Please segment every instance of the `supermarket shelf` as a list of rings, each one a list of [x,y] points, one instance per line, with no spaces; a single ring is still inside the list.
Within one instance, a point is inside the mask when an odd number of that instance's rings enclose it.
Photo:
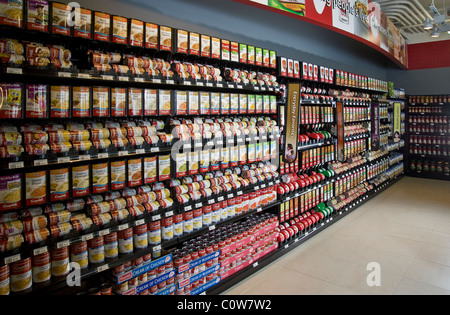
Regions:
[[[412,171],[410,170],[406,172],[406,175],[410,177],[423,178],[439,180],[443,180],[448,181],[450,180],[450,173],[443,173],[419,171]]]
[[[125,263],[149,254],[154,254],[162,251],[165,253],[171,249],[193,238],[200,236],[206,232],[244,219],[254,214],[264,212],[278,206],[281,202],[276,202],[258,209],[249,211],[241,215],[222,221],[215,225],[208,226],[197,231],[177,237],[170,241],[166,241],[159,245],[149,245],[147,249],[135,250],[130,254],[124,254],[114,259],[107,259],[104,263],[90,265],[87,269],[81,272],[81,281],[95,275],[119,266]],[[68,286],[66,276],[62,277],[52,277],[51,280],[42,284],[33,284],[33,288],[16,295],[36,295],[51,294]],[[118,230],[122,230],[129,227],[127,224],[126,227],[119,227]],[[94,235],[89,236],[82,239],[90,239],[94,237]],[[67,242],[76,243],[73,239]],[[133,226],[138,226],[137,222],[134,222]],[[143,224],[142,219],[140,224]],[[111,230],[107,232],[114,232]],[[62,245],[68,245],[67,243]]]
[[[317,223],[303,232],[296,239],[280,244],[279,248],[264,257],[260,260],[245,268],[239,273],[221,281],[219,285],[211,289],[206,292],[207,295],[219,295],[247,278],[253,274],[259,271],[278,259],[300,246],[315,236],[357,209],[393,185],[401,179],[404,176],[402,175],[394,179],[377,187],[374,191],[368,193],[362,196],[351,206],[342,210],[336,211],[331,217],[326,219],[325,222]]]

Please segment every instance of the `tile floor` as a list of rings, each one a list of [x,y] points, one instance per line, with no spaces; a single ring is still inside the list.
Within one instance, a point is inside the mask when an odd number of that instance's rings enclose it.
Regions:
[[[240,283],[226,291],[222,295],[397,295],[450,295],[450,182],[405,177],[384,192],[292,251]],[[370,262],[378,263],[380,272],[378,278],[374,274],[375,269],[367,269]],[[379,280],[381,286],[369,286],[366,279]]]

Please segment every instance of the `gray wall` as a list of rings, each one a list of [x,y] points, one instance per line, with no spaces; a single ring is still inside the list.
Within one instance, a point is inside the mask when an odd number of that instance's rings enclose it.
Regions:
[[[231,0],[136,0],[119,1],[115,0],[98,0],[94,1],[78,0],[81,5],[92,9],[139,19],[156,23],[206,34],[270,49],[277,51],[279,55],[343,70],[384,80],[388,79],[385,68],[393,63],[382,54],[357,41],[345,36],[320,27],[275,13],[235,2]]]
[[[450,94],[450,68],[438,68],[436,69],[414,70],[404,71],[406,70],[390,69],[388,71],[388,79],[394,82],[395,86],[400,88],[404,88],[409,95],[428,95]]]
[[[229,0],[97,0],[93,1],[85,0],[78,0],[81,5],[92,9],[139,19],[160,24],[254,45],[275,50],[282,56],[310,62],[384,80],[394,81],[396,88],[405,88],[409,94],[437,94],[450,93],[450,87],[448,83],[449,69],[435,69],[419,71],[409,71],[401,70],[388,58],[379,52],[357,41],[346,36],[306,22]],[[67,3],[71,1],[63,0]]]

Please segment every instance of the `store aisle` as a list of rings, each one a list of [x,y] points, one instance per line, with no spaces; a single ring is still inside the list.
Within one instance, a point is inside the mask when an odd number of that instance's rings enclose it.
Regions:
[[[405,177],[384,192],[297,248],[224,293],[228,295],[350,295],[354,294],[371,295],[379,294],[388,295],[429,295],[450,295],[450,182]],[[379,279],[375,273],[376,269],[367,270],[368,263],[377,263],[381,271]],[[367,280],[380,280],[380,286],[369,286]]]

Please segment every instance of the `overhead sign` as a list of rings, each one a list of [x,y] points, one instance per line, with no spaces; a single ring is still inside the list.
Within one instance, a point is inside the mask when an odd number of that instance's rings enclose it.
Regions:
[[[300,117],[300,110],[301,88],[300,84],[296,84],[290,83],[288,86],[288,99],[285,118],[286,116],[285,143],[285,151],[284,156],[285,162],[290,163],[294,162],[296,160],[298,152],[299,129]]]
[[[370,0],[266,0],[236,0],[248,4],[257,3],[263,7],[281,10],[295,15],[307,21],[314,22],[350,35],[354,38],[366,43],[369,43],[389,55],[398,62],[407,67],[407,54],[406,41],[397,28],[392,22],[381,10],[379,4]]]

